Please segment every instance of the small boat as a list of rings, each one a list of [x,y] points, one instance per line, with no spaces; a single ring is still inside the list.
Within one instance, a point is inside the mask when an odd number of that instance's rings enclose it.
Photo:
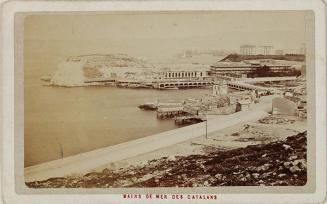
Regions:
[[[146,104],[139,105],[138,108],[145,110],[157,110],[158,108],[158,106],[154,103],[144,103]]]
[[[206,119],[198,116],[182,116],[180,117],[176,117],[175,120],[175,124],[178,125],[189,125],[199,123],[205,121],[206,121]]]

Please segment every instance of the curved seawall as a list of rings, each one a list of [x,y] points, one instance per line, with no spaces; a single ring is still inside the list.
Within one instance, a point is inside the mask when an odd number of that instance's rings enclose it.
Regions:
[[[153,151],[179,143],[196,137],[205,136],[206,132],[206,122],[202,122],[197,124],[153,135],[108,147],[60,159],[28,167],[24,169],[25,179],[26,182],[46,179],[54,177],[60,177],[74,173],[86,173],[100,166],[115,162]],[[255,111],[251,108],[248,110],[239,112],[229,115],[222,115],[207,121],[207,134],[212,133],[232,126],[236,124],[261,118],[269,114],[264,110],[272,104],[261,104],[256,106]]]

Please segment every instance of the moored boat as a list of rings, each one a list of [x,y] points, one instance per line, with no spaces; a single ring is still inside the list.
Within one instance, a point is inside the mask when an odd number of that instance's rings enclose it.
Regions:
[[[141,109],[148,110],[157,110],[158,108],[158,106],[154,103],[147,103],[137,106]]]

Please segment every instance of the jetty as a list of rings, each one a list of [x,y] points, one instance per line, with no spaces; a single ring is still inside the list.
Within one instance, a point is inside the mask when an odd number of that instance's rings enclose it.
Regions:
[[[271,92],[275,91],[275,89],[273,88],[258,86],[247,83],[246,83],[239,81],[228,81],[227,84],[228,87],[234,89],[242,91],[249,90],[253,90]]]
[[[182,106],[178,106],[174,107],[158,107],[157,114],[157,118],[160,119],[164,119],[173,118],[177,116],[183,116],[187,114],[188,113],[184,111],[184,107]]]
[[[296,77],[260,77],[258,78],[243,78],[235,80],[227,81],[227,86],[234,89],[243,91],[246,90],[253,90],[270,92],[274,92],[277,90],[276,88],[264,87],[251,84],[251,83],[266,82],[285,81],[293,81],[297,79]]]

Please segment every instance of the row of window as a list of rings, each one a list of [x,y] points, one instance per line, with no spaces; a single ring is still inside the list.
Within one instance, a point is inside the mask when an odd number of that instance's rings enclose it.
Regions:
[[[169,73],[165,73],[164,76],[166,78],[176,78],[191,77],[195,77],[199,76],[202,77],[203,75],[203,73],[201,72],[167,72]]]
[[[198,83],[185,83],[179,84],[175,83],[177,84],[172,83],[168,84],[170,83],[164,84],[160,84],[160,87],[172,87],[187,86],[201,86],[206,85],[210,85],[213,83],[207,82],[202,82]]]

